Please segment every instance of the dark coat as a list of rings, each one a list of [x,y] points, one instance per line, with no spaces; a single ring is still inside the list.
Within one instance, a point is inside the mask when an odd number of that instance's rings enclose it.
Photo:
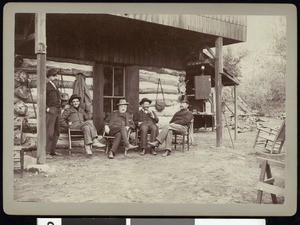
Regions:
[[[104,125],[108,125],[110,127],[114,125],[121,125],[128,126],[134,129],[135,126],[131,115],[127,112],[126,112],[122,115],[120,114],[118,110],[115,111],[114,111],[105,119],[104,124]],[[121,115],[122,121],[121,123],[120,117]]]
[[[68,107],[70,108],[65,109],[63,113],[62,114],[60,121],[60,125],[62,129],[63,130],[67,130],[68,127],[73,128],[75,128],[82,123],[87,120],[89,120],[89,118],[88,116],[82,108],[80,108],[77,110],[72,106]],[[72,124],[70,125],[67,123],[71,122]]]
[[[138,126],[138,122],[153,122],[153,124],[155,124],[159,122],[159,120],[157,116],[154,111],[152,111],[154,116],[154,118],[150,117],[150,115],[146,114],[141,108],[141,110],[135,113],[133,117],[134,122],[136,126]]]
[[[185,126],[186,126],[190,123],[193,118],[193,116],[192,112],[187,109],[181,109],[180,111],[176,112],[170,122],[171,123],[179,124]]]
[[[46,107],[50,108],[51,111],[51,108],[60,108],[61,100],[61,94],[59,90],[54,88],[52,84],[49,81],[46,85]]]

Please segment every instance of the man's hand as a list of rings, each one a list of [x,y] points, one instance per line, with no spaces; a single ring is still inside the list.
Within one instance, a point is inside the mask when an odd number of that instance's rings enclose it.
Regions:
[[[142,123],[143,122],[138,122],[138,126],[140,126]]]
[[[72,126],[72,122],[68,122],[69,127],[71,124]]]
[[[108,125],[105,125],[104,130],[106,134],[107,132],[107,135],[110,131],[110,129]]]
[[[50,110],[51,109],[47,107],[46,110],[46,112],[49,112]]]

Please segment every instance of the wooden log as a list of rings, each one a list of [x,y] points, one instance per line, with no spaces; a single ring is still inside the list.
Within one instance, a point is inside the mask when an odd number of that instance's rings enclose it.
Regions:
[[[51,61],[47,61],[46,64],[47,69],[53,68],[60,69],[62,74],[71,75],[73,75],[77,73],[82,73],[86,76],[92,76],[93,67],[90,65],[85,65],[72,63],[68,63]],[[23,62],[24,70],[29,72],[32,71],[36,71],[37,63],[38,62],[34,59],[23,59]]]
[[[158,83],[158,79],[162,79],[161,80],[162,85],[169,85],[176,86],[177,88],[179,81],[179,77],[177,77],[171,76],[167,74],[161,75],[163,74],[151,73],[142,73],[140,69],[139,78],[140,82],[145,81],[145,82],[149,82],[153,83],[157,85]]]
[[[143,94],[152,93],[156,93],[157,89],[157,84],[155,83],[140,81],[139,84],[140,85],[139,89],[139,93]],[[178,86],[164,85],[163,86],[163,90],[164,94],[179,94],[178,90]],[[159,93],[161,93],[161,89],[159,87]]]
[[[60,79],[59,84],[59,89],[62,88],[72,88],[73,90],[74,81],[65,81],[65,79],[62,83]],[[31,80],[29,84],[29,87],[32,88],[36,88],[37,86],[37,81],[35,80]],[[88,89],[90,90],[94,89],[93,88],[91,84],[87,84]]]
[[[172,94],[166,94],[164,95],[166,102],[167,100],[172,101],[178,101],[179,95],[178,93],[178,95]],[[155,102],[156,98],[156,93],[154,94],[140,94],[139,97],[140,101],[143,98],[147,97],[148,98],[151,100],[153,101],[151,102]],[[158,99],[162,99],[162,95],[160,94],[159,93]]]

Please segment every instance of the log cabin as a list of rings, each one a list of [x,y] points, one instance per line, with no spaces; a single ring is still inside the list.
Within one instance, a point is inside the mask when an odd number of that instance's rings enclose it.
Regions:
[[[212,81],[208,88],[214,89],[213,104],[211,112],[216,121],[217,146],[222,138],[221,101],[222,86],[237,86],[239,81],[223,70],[222,57],[222,46],[246,41],[247,20],[245,16],[217,15],[122,14],[68,14],[46,14],[45,28],[46,32],[46,68],[59,68],[61,72],[61,78],[60,89],[70,95],[74,92],[72,88],[78,72],[84,73],[93,103],[93,118],[96,128],[100,132],[104,118],[113,110],[117,109],[116,104],[120,98],[125,98],[130,104],[128,109],[130,113],[139,110],[139,101],[146,96],[153,101],[151,107],[154,111],[158,79],[161,79],[167,106],[162,112],[157,112],[160,120],[160,125],[167,123],[178,108],[181,92],[179,87],[182,82],[181,77],[184,76],[190,83],[185,87],[192,100],[193,107],[198,111],[205,111],[204,99],[195,100],[195,86],[194,77],[201,75],[201,66],[205,66],[204,74],[210,76]],[[35,40],[38,34],[35,30],[34,22],[37,14],[24,13],[16,13],[15,18],[15,53],[23,58],[23,63],[15,67],[15,73],[23,69],[30,75],[30,85],[33,97],[23,101],[29,108],[27,115],[31,122],[36,124],[36,117],[34,110],[39,107],[37,103],[37,95],[45,96],[45,93],[37,93],[37,69],[38,63],[35,51]],[[211,56],[202,57],[205,49]],[[27,135],[36,138],[36,133]],[[21,100],[16,97],[15,102]],[[210,49],[215,48],[215,53]]]

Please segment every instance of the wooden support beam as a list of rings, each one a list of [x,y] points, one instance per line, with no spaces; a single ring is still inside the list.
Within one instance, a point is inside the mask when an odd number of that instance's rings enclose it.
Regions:
[[[217,37],[216,41],[215,42],[216,53],[215,66],[215,84],[216,112],[216,146],[218,147],[222,146],[222,110],[221,106],[222,96],[222,81],[223,65],[222,53],[223,39],[222,37]]]
[[[37,121],[37,131],[38,135],[37,140],[37,163],[42,164],[46,163],[46,13],[35,13],[35,35],[36,33],[35,42],[35,52],[37,55],[37,102],[38,106]]]
[[[237,88],[235,84],[234,87],[234,140],[237,140]]]
[[[213,51],[207,46],[205,46],[206,50],[210,53],[213,58],[217,58],[216,57]]]

